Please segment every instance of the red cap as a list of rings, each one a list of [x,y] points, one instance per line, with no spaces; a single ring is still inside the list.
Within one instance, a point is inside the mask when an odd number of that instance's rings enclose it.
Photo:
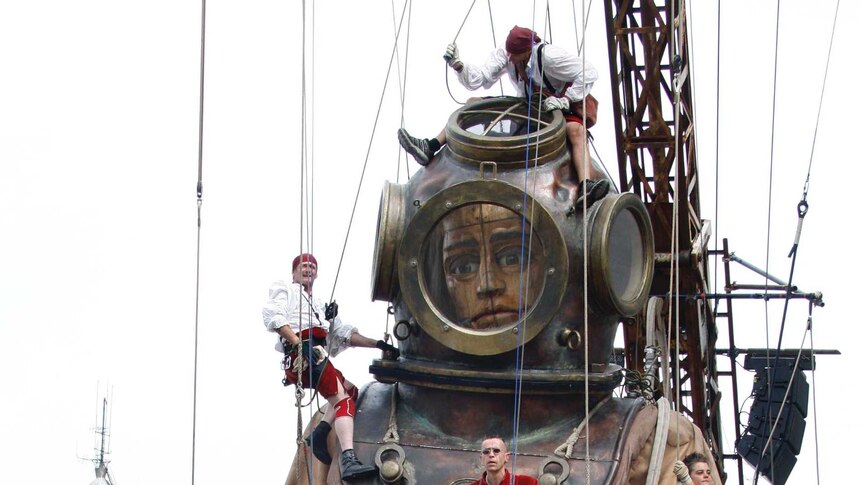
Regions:
[[[316,267],[318,264],[315,258],[312,254],[308,253],[303,253],[294,258],[292,265],[292,271],[295,271],[297,267],[300,263],[300,261],[304,263],[313,263]]]
[[[535,32],[527,28],[516,26],[511,29],[511,30],[506,39],[506,51],[511,54],[520,54],[529,51],[533,44],[537,44],[542,41]]]

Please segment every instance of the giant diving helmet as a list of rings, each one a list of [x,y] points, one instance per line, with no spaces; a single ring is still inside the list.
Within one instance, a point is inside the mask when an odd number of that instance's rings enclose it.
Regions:
[[[615,387],[619,368],[609,363],[619,318],[633,315],[645,304],[653,272],[653,236],[647,213],[639,198],[631,194],[611,194],[591,206],[585,214],[573,205],[578,189],[566,144],[565,121],[558,111],[542,113],[519,98],[493,98],[463,107],[451,116],[446,127],[448,148],[406,185],[386,183],[381,199],[374,264],[372,299],[392,302],[396,317],[395,336],[400,342],[402,359],[398,362],[378,361],[371,368],[378,380],[421,383],[448,382],[463,387],[512,387],[516,362],[516,349],[523,345],[523,390],[551,390],[573,386],[584,378],[585,336],[589,337],[590,384]],[[588,261],[587,293],[589,332],[584,331],[584,259]]]
[[[553,450],[585,416],[583,401],[586,380],[589,387],[588,399],[608,397],[620,381],[620,367],[611,363],[615,331],[621,319],[636,314],[646,302],[653,272],[653,235],[646,208],[635,195],[613,193],[594,203],[586,212],[574,205],[578,186],[566,142],[565,121],[560,112],[542,113],[521,98],[493,98],[467,105],[453,113],[446,126],[447,147],[405,185],[387,183],[383,189],[378,222],[372,290],[373,299],[391,302],[401,355],[398,361],[375,359],[370,369],[378,382],[368,385],[359,400],[354,441],[358,455],[378,463],[381,483],[453,483],[482,474],[475,458],[484,435],[519,436],[517,472],[545,477],[544,467],[552,460],[559,473],[544,483],[564,483],[570,466],[573,474],[583,462],[556,458]],[[596,420],[610,454],[636,407],[623,410],[616,401]],[[613,458],[595,474],[613,475]]]

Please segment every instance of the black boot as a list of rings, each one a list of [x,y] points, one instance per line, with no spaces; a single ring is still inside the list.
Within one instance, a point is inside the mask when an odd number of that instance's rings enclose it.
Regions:
[[[434,155],[434,151],[429,144],[429,140],[416,138],[410,135],[403,127],[398,130],[398,140],[403,149],[413,156],[416,161],[423,166],[427,166],[430,162]]]
[[[312,448],[312,452],[317,459],[326,465],[330,465],[332,460],[331,456],[328,451],[328,435],[331,431],[331,427],[329,423],[325,421],[321,421],[315,428],[309,436],[305,438],[305,442]]]
[[[574,205],[576,210],[582,207],[583,200],[586,196],[587,206],[588,208],[595,202],[606,196],[609,190],[609,183],[607,180],[603,179],[596,180],[586,179],[579,184],[579,195]]]
[[[341,463],[341,479],[348,482],[371,476],[376,473],[376,467],[362,464],[356,457],[353,449],[349,449],[342,452]]]

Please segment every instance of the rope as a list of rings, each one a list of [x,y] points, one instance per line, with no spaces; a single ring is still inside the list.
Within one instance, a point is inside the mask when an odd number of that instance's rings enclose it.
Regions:
[[[452,90],[449,86],[449,66],[447,62],[443,68],[443,77],[446,81],[446,89],[449,93],[449,97],[458,104],[463,106],[465,103],[458,101],[452,93]],[[468,10],[467,8],[467,15],[464,16],[464,20],[461,21],[461,25],[452,40],[453,45],[457,41],[465,24],[470,16],[470,14],[473,10],[473,5],[476,5],[476,0],[473,0]],[[491,34],[493,38],[494,26],[492,19],[491,28]],[[488,0],[488,11],[491,12],[491,0]],[[497,42],[496,39],[494,39],[494,45],[496,49]],[[500,87],[501,95],[502,93],[503,87],[501,83]]]
[[[667,349],[664,344],[664,332],[661,328],[661,320],[660,315],[663,304],[662,298],[654,296],[649,299],[647,307],[647,325],[644,373],[642,374],[634,370],[625,371],[625,387],[629,397],[643,397],[651,403],[655,403],[655,395],[657,378],[656,367],[660,356],[668,356]],[[663,365],[667,365],[667,358],[661,360]],[[668,385],[667,379],[663,385]],[[656,336],[657,327],[660,328]]]
[[[394,0],[392,0],[391,5],[393,25],[393,31],[395,36],[397,65],[399,81],[400,103],[400,120],[399,127],[404,128],[404,110],[406,94],[407,80],[407,63],[409,60],[409,50],[412,14],[412,0],[410,3],[410,8],[408,14],[407,44],[405,54],[405,63],[403,77],[402,77],[400,63],[400,54],[397,50],[398,40],[398,24],[396,18]],[[396,182],[400,183],[400,178],[401,162],[403,159],[406,176],[408,181],[410,180],[409,163],[406,151],[402,150],[398,150],[398,157],[396,161]],[[389,317],[387,313],[387,334],[388,332],[388,323]]]
[[[814,429],[815,459],[817,482],[818,485],[820,484],[819,449],[818,426],[816,399],[815,372],[811,372],[811,376],[812,382],[811,387]],[[809,304],[809,309],[808,326],[810,334],[809,343],[810,341],[810,353],[811,361],[814,362],[813,324],[813,320],[811,315],[812,311],[812,304]]]
[[[306,101],[307,97],[306,80],[306,0],[302,1],[302,32],[301,81],[301,126],[299,194],[300,202],[299,234],[300,244],[300,254],[304,253],[303,249],[306,247],[310,248],[312,239],[311,232],[311,218],[308,209],[312,195],[307,183],[308,172],[307,145],[307,112]],[[303,422],[302,413],[302,400],[305,394],[302,383],[303,346],[301,342],[296,351],[296,361],[290,365],[299,365],[295,386],[296,426],[296,442],[299,448],[302,441]],[[298,332],[300,336],[303,328],[302,313],[300,310]],[[310,313],[314,310],[309,300],[308,329],[312,326]],[[308,365],[308,382],[312,384],[312,366]],[[299,483],[301,474],[299,467],[296,467],[295,474],[297,483]],[[309,467],[311,481],[313,482],[313,467]],[[306,232],[303,224],[308,224]],[[301,296],[304,289],[300,288]],[[304,234],[308,241],[303,239]],[[301,299],[299,303],[301,309]]]
[[[530,160],[530,146],[528,142],[524,150],[524,169],[525,173],[524,183],[524,195],[522,199],[522,205],[525,209],[521,219],[521,260],[519,265],[518,288],[518,333],[516,337],[515,358],[514,402],[512,406],[512,470],[516,469],[518,457],[518,434],[521,423],[520,415],[521,403],[521,394],[523,383],[521,379],[524,363],[522,359],[521,335],[523,334],[522,312],[524,306],[523,302],[524,268],[524,245],[526,234],[527,181],[526,174],[529,170]],[[533,104],[533,76],[529,75],[530,79],[525,93],[527,100],[527,134],[526,139],[530,140],[530,133]],[[534,13],[531,27],[535,27],[536,22]],[[535,10],[535,0],[533,0],[533,13]],[[530,236],[532,242],[532,230]],[[534,33],[536,29],[531,28]],[[541,112],[538,117],[541,118]]]
[[[495,51],[497,48],[496,37],[492,12],[491,5],[491,0],[488,0],[487,3],[488,7],[489,19],[492,35],[492,41]],[[498,82],[500,88],[501,96],[504,96],[504,90],[502,81],[502,77]],[[448,83],[448,77],[447,80]]]
[[[785,299],[775,359],[776,363],[780,352],[789,304],[792,282],[801,233],[805,216],[808,210],[807,196],[810,185],[810,178],[813,162],[814,153],[825,91],[826,83],[837,21],[840,4],[840,0],[836,4],[835,12],[833,19],[832,31],[830,37],[830,41],[821,89],[821,93],[818,106],[818,112],[816,120],[808,169],[803,187],[803,192],[801,200],[797,205],[798,218],[797,221],[797,227],[792,247],[788,255],[791,259],[790,275],[787,285],[787,296]],[[771,393],[772,380],[775,365],[773,365],[768,375],[768,385]],[[809,313],[808,330],[810,330],[811,324],[811,311],[813,304],[809,302]],[[777,56],[778,21],[777,19],[776,24],[776,60]],[[819,456],[817,457],[818,467],[818,484],[819,482]],[[765,455],[765,448],[761,454],[761,459]],[[755,484],[758,476],[756,472],[755,477]],[[772,420],[771,409],[769,419]],[[772,433],[767,442],[771,441]],[[773,121],[774,119],[774,105],[773,107]],[[767,259],[767,273],[768,271],[768,257]],[[760,462],[756,468],[760,469]],[[775,70],[777,71],[777,60]],[[780,416],[781,410],[778,411]]]
[[[811,152],[809,161],[808,172],[804,186],[803,193],[803,200],[805,200],[808,192],[810,176],[819,125],[820,117],[822,109],[823,101],[825,94],[826,83],[831,56],[838,15],[838,11],[840,6],[840,0],[837,0],[836,4],[835,13],[833,19],[832,31],[830,37],[830,42],[827,57],[826,66],[825,66],[820,98],[818,106],[818,112],[816,120]]]
[[[719,214],[718,210],[719,204],[719,159],[720,138],[719,134],[720,128],[720,85],[721,19],[721,0],[717,1],[717,24],[716,77],[716,105],[715,109],[716,115],[715,126],[716,124],[715,141],[715,185],[714,220],[715,222],[714,233],[716,237],[713,242],[713,247],[716,254],[719,252],[719,239],[717,236],[719,233]],[[718,289],[718,268],[719,258],[713,258],[714,265],[713,278],[713,288]],[[713,315],[718,314],[718,307],[721,300],[717,298],[714,303]]]
[[[667,438],[669,425],[670,411],[670,404],[666,398],[662,397],[657,402],[658,413],[655,433],[651,455],[648,476],[647,474],[646,485],[656,485],[660,476],[662,460],[667,446]],[[677,419],[677,437],[679,434],[679,422]]]
[[[526,324],[526,315],[525,302],[530,301],[529,295],[532,289],[530,285],[530,278],[524,275],[531,275],[533,240],[534,242],[534,233],[530,224],[529,237],[526,241],[526,249],[527,257],[524,258],[527,223],[526,209],[522,217],[520,272],[519,277],[518,327],[516,354],[515,395],[515,408],[514,415],[516,416],[514,433],[516,438],[519,435],[520,414],[522,401],[523,380],[522,376],[524,369],[523,349],[521,340]],[[529,169],[528,160],[525,160],[524,187],[524,193],[521,206],[527,208],[527,186]],[[536,200],[532,199],[529,205],[530,221],[534,221]],[[533,168],[538,167],[539,153],[536,149],[533,160]],[[533,177],[533,193],[535,193],[537,184],[537,178]],[[513,450],[517,451],[517,439],[513,443]],[[540,137],[536,137],[536,144],[538,148]],[[526,148],[527,156],[529,155],[529,147]],[[524,262],[526,258],[526,272],[524,268]],[[528,140],[529,138],[529,120],[528,122]],[[516,463],[513,458],[513,468]],[[541,119],[541,112],[537,117]],[[531,110],[530,105],[527,112]]]
[[[449,84],[448,67],[448,63],[444,63],[444,77],[448,93],[453,101],[457,104],[462,105],[466,104],[466,102],[459,102],[454,96],[451,91]],[[475,4],[476,0],[473,0],[452,42],[455,43],[461,32]],[[493,38],[493,20],[492,22],[492,39],[496,49],[496,42]],[[490,0],[489,0],[489,13],[490,11]],[[502,94],[502,83],[501,85],[501,96]]]
[[[605,172],[608,173],[610,172],[607,167],[607,166],[603,161],[595,145],[594,141],[592,137],[588,135],[587,139],[589,144],[592,148],[592,153],[599,162],[600,165]],[[616,180],[612,179],[610,181],[617,192],[621,192],[620,187],[616,184]]]
[[[788,385],[777,414],[780,417],[773,423],[766,441],[766,443],[771,443],[774,434],[777,428],[784,408],[787,403],[790,392],[793,387],[794,386]],[[798,352],[794,362],[793,371],[791,372],[791,376],[796,374],[800,362],[805,340],[810,329],[811,315],[811,309],[812,305],[810,303],[809,308],[809,324],[803,334],[803,338]],[[765,455],[772,447],[763,446],[757,468],[758,472],[760,468],[760,463]],[[770,452],[770,457],[772,460],[772,455]],[[770,417],[770,422],[772,422],[772,418]],[[771,397],[771,389],[769,394]]]
[[[585,9],[583,1],[582,2],[582,11],[586,12],[584,13],[583,32],[583,37],[579,42],[577,32],[577,23],[576,14],[574,6],[574,0],[573,0],[572,4],[573,16],[575,20],[575,29],[577,48],[577,54],[580,55],[584,47],[586,35],[586,26],[588,23],[592,5],[592,0],[588,4]]]
[[[382,440],[385,443],[398,443],[400,439],[397,428],[397,407],[398,381],[392,386],[392,390],[390,404],[390,414],[388,428]]]
[[[590,356],[589,351],[589,319],[588,258],[584,254],[583,261],[584,320],[584,409],[589,409]],[[586,435],[585,452],[586,456],[585,477],[585,485],[590,485],[591,481],[590,450],[590,432],[589,421],[592,413],[587,413],[584,425]],[[586,191],[586,180],[592,164],[588,157],[588,151],[586,139],[586,128],[584,124],[582,149],[583,171],[581,175],[584,190]],[[588,197],[582,197],[583,231],[583,248],[588,248],[588,227],[586,223]],[[586,67],[586,39],[587,15],[585,15],[582,27],[584,34],[577,52],[581,55],[581,65]],[[586,77],[582,74],[581,85],[581,90],[584,95],[582,102],[582,111],[586,117]],[[581,6],[582,12],[587,11],[583,0]],[[611,396],[607,396],[599,405],[607,401]]]
[[[203,161],[204,96],[205,78],[206,0],[202,0],[201,7],[201,42],[200,65],[199,96],[199,126],[198,149],[198,175],[196,187],[197,205],[197,232],[196,255],[195,302],[194,351],[193,382],[193,405],[192,428],[191,477],[191,484],[194,485],[195,477],[196,433],[197,389],[198,367],[198,347],[200,307],[200,264],[201,242],[201,222],[203,185],[202,181]]]
[[[771,126],[770,153],[767,223],[766,252],[766,266],[765,270],[768,275],[769,272],[771,228],[771,220],[773,185],[774,150],[775,138],[775,121],[777,86],[777,78],[778,56],[780,24],[780,0],[777,3],[775,29],[775,43],[773,71],[772,111]],[[770,358],[768,303],[764,301],[766,341],[766,354],[767,362]],[[770,396],[772,392],[772,372],[767,372],[767,391]],[[756,485],[759,479],[760,463],[755,469],[753,484]],[[770,405],[767,415],[770,422],[772,419],[772,409]],[[765,278],[764,285],[768,284],[768,279]],[[765,443],[761,439],[761,449]],[[773,470],[772,465],[769,470]]]
[[[589,419],[606,403],[611,399],[611,396],[606,396],[591,410],[587,413],[585,417],[573,430],[573,431],[566,441],[555,449],[554,454],[567,459],[571,459],[574,457],[573,452],[573,448],[580,437],[580,434],[583,429],[588,426]],[[587,461],[589,461],[589,456],[587,453]],[[589,435],[584,436],[589,440]]]
[[[309,252],[314,253],[314,242],[313,237],[314,233],[314,169],[315,165],[314,161],[315,151],[314,147],[316,146],[314,142],[316,133],[315,124],[315,100],[316,90],[314,89],[315,83],[315,49],[316,45],[315,41],[316,23],[315,3],[312,1],[311,54],[311,83],[312,87],[311,106],[311,150],[310,191],[311,195],[309,205],[309,214],[308,218],[309,224]],[[305,137],[303,137],[303,142],[305,141]]]
[[[409,59],[409,49],[410,21],[412,18],[412,2],[410,2],[410,8],[408,16],[407,45],[405,56],[405,63],[404,72],[402,77],[400,61],[400,53],[398,50],[398,23],[396,19],[394,0],[391,0],[391,7],[396,57],[396,64],[399,82],[400,122],[399,127],[404,128],[404,109],[406,93],[407,79],[407,62]],[[410,178],[409,167],[406,153],[402,150],[398,150],[398,157],[396,161],[396,182],[400,183],[400,174],[402,155],[408,182]],[[389,309],[391,305],[387,310],[384,333],[384,341],[389,342],[389,328],[390,318],[392,314]]]
[[[575,38],[575,42],[578,50],[577,53],[580,54],[580,38],[578,28],[577,13],[574,0],[572,0],[572,10],[574,30]]]
[[[671,2],[671,15],[668,27],[670,31],[670,58],[673,66],[674,120],[674,162],[677,168],[677,172],[674,176],[674,190],[671,255],[676,254],[671,264],[671,280],[670,289],[674,295],[673,303],[674,311],[669,312],[669,329],[670,327],[670,313],[674,316],[675,338],[676,343],[674,359],[675,367],[674,385],[675,393],[674,399],[677,410],[682,409],[681,400],[680,351],[680,299],[679,282],[680,278],[679,259],[680,236],[679,221],[679,202],[681,195],[686,195],[688,190],[681,192],[679,187],[680,181],[681,154],[679,148],[680,91],[679,75],[681,68],[681,63],[676,62],[679,57],[676,51],[676,46],[675,42],[679,43],[678,35],[678,29],[675,28],[677,16],[676,11],[676,0]],[[679,460],[679,430],[677,427],[677,437],[676,456]]]
[[[669,367],[668,358],[670,354],[669,345],[666,340],[667,333],[663,325],[661,314],[664,304],[663,298],[654,296],[649,299],[647,307],[647,332],[645,354],[645,374],[643,378],[648,380],[649,395],[643,394],[642,396],[653,402],[655,401],[653,394],[657,390],[655,385],[658,377],[654,370],[660,356],[665,356],[661,360],[663,395],[670,396]],[[638,387],[644,387],[644,383],[640,383]],[[634,371],[639,376],[641,374]]]
[[[332,301],[339,279],[341,269],[346,251],[347,244],[355,215],[359,197],[367,168],[372,144],[380,116],[384,97],[397,47],[397,41],[393,45],[381,95],[374,121],[371,135],[363,164],[361,174],[349,220],[347,231],[345,236],[330,299]],[[396,39],[399,37],[407,6],[409,2],[405,2],[399,23],[398,32]]]

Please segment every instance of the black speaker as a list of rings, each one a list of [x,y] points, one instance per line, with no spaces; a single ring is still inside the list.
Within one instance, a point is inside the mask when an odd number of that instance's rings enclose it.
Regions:
[[[797,461],[796,455],[784,441],[773,439],[772,445],[763,456],[761,461],[761,443],[765,443],[766,438],[747,434],[742,436],[737,444],[737,451],[746,461],[756,467],[760,463],[759,470],[760,474],[771,481],[775,485],[784,485]]]
[[[809,386],[802,369],[813,369],[814,365],[813,360],[809,360],[794,371],[795,358],[791,355],[783,356],[750,354],[746,356],[744,368],[756,371],[751,397],[755,398],[749,410],[749,419],[747,427],[737,443],[737,452],[762,475],[776,485],[784,485],[797,461],[796,456],[800,451],[806,425],[809,391]],[[774,425],[771,441],[767,441]]]
[[[758,401],[751,407],[750,412],[747,433],[762,438],[768,438],[774,425],[775,430],[772,434],[773,438],[786,442],[794,454],[799,454],[806,425],[805,418],[800,412],[797,406],[786,403],[779,416],[780,402],[767,403]]]

